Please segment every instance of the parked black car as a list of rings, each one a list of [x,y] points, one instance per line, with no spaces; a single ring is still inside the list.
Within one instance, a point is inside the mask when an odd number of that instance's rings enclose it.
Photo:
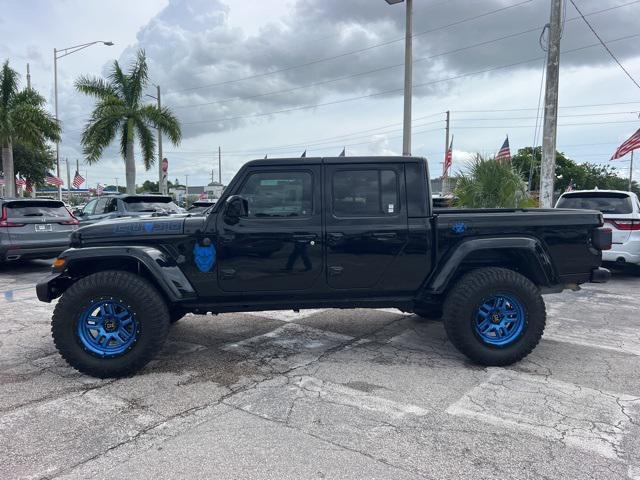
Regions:
[[[0,263],[22,259],[53,258],[69,247],[69,235],[78,228],[78,221],[65,206],[63,202],[55,200],[20,198],[0,198]]]
[[[538,344],[544,330],[546,315],[542,293],[559,292],[586,282],[606,282],[610,272],[600,267],[603,250],[611,247],[611,231],[604,228],[601,212],[554,209],[437,210],[432,207],[426,159],[407,157],[322,158],[271,159],[249,162],[239,171],[216,206],[205,216],[135,219],[103,222],[80,229],[72,235],[72,248],[58,258],[52,274],[37,285],[38,299],[47,302],[61,295],[52,319],[53,340],[63,357],[76,369],[98,377],[127,376],[141,368],[161,349],[170,324],[189,312],[203,314],[277,309],[391,307],[429,317],[441,315],[451,343],[473,361],[485,365],[507,365],[524,358]]]
[[[148,216],[152,214],[166,215],[178,213],[182,213],[184,211],[175,204],[170,196],[154,195],[122,195],[107,195],[92,199],[79,211],[76,214],[82,225],[93,223],[107,219],[125,217]]]

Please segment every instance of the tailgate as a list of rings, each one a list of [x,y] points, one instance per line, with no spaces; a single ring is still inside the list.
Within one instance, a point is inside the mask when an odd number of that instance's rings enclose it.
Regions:
[[[11,245],[19,246],[23,248],[33,248],[62,245],[67,244],[71,232],[77,228],[75,221],[62,202],[56,201],[18,201],[5,204],[7,220],[11,226],[6,228]]]

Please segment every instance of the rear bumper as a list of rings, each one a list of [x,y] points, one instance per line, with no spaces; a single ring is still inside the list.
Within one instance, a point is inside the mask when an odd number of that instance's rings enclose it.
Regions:
[[[599,267],[592,270],[591,275],[590,282],[595,283],[606,283],[610,279],[611,275],[610,271],[605,268]]]
[[[640,241],[632,241],[622,244],[614,244],[611,249],[602,252],[602,260],[606,262],[612,262],[636,264],[640,264]]]
[[[34,247],[27,247],[23,248],[19,246],[12,245],[0,250],[0,260],[5,261],[13,261],[21,259],[46,259],[55,257],[68,248],[68,243],[63,244]]]

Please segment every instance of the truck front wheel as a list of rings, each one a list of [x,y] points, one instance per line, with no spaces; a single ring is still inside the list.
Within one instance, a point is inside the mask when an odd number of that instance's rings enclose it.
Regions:
[[[54,310],[52,321],[52,335],[56,347],[68,364],[79,371],[99,378],[122,377],[136,372],[149,362],[161,349],[169,329],[169,314],[166,304],[153,285],[140,276],[124,271],[103,271],[84,277],[71,286],[63,295]]]
[[[545,305],[539,290],[529,279],[514,271],[502,268],[481,268],[468,273],[461,278],[450,292],[444,304],[444,324],[449,340],[462,353],[476,363],[487,366],[502,366],[512,364],[527,356],[540,341],[545,327],[546,317]]]

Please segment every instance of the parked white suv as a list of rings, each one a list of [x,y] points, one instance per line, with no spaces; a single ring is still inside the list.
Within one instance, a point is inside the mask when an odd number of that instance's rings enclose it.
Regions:
[[[603,261],[621,264],[626,263],[640,265],[640,201],[635,193],[626,191],[606,190],[584,190],[568,192],[561,195],[556,204],[556,208],[588,209],[601,211],[604,217],[605,225],[612,229],[613,244],[611,249],[602,252]]]

